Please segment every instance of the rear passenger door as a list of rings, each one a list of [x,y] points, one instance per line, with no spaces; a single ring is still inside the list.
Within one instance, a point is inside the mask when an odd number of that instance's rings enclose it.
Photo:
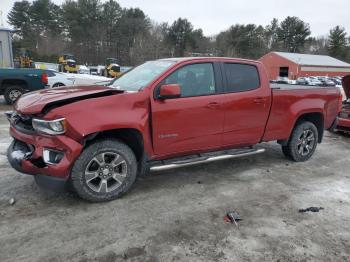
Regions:
[[[252,145],[260,142],[264,132],[269,113],[270,107],[271,91],[269,87],[263,87],[260,78],[259,71],[255,64],[235,63],[225,63],[227,62],[221,64],[222,71],[224,76],[225,86],[225,93],[226,93],[223,104],[225,115],[223,137],[223,146],[241,146]]]

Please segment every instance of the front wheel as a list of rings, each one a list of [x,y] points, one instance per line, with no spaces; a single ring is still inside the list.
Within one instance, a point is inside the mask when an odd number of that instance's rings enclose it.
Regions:
[[[98,202],[109,201],[120,197],[130,189],[136,178],[137,170],[137,162],[134,153],[127,145],[116,139],[105,139],[103,140],[97,140],[86,148],[74,164],[71,174],[71,180],[73,188],[81,198],[93,202]]]
[[[314,153],[316,149],[318,141],[318,131],[315,125],[310,122],[305,121],[299,123],[294,129],[290,139],[288,142],[287,146],[282,146],[282,150],[285,156],[297,162],[302,162],[308,160]]]

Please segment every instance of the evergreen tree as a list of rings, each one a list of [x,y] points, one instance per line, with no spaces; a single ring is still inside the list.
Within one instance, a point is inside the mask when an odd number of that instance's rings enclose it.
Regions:
[[[337,58],[341,60],[346,60],[347,53],[348,49],[347,34],[345,31],[345,29],[339,26],[337,26],[330,30],[330,32],[329,39],[327,49],[330,56]]]
[[[278,39],[282,42],[284,50],[288,52],[292,52],[294,53],[298,52],[302,52],[305,44],[306,40],[311,33],[309,25],[297,17],[290,17],[288,16],[285,20],[281,22],[280,26],[278,29]]]

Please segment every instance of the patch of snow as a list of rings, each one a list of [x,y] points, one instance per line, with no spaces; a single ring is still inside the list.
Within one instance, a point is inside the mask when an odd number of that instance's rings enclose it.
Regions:
[[[25,154],[24,155],[23,151],[17,150],[15,152],[14,150],[11,154],[11,157],[17,160],[22,160],[24,158]]]

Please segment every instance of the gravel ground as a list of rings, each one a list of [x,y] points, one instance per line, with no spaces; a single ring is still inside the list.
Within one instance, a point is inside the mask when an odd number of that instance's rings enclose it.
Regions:
[[[5,155],[6,149],[11,140],[8,134],[8,124],[2,113],[8,108],[0,101],[0,261],[143,261],[315,261],[350,261],[350,137],[326,133],[324,141],[318,148],[314,157],[306,163],[293,163],[284,158],[277,143],[267,143],[262,145],[267,152],[260,155],[167,171],[152,173],[149,177],[137,181],[131,192],[119,200],[100,204],[89,204],[70,194],[55,195],[44,191],[37,187],[31,176],[23,175],[10,168]],[[232,209],[238,211],[243,218],[238,227],[223,220],[225,213]],[[318,213],[299,213],[297,209],[312,206],[325,208]],[[9,205],[9,198],[15,198],[15,205]]]

